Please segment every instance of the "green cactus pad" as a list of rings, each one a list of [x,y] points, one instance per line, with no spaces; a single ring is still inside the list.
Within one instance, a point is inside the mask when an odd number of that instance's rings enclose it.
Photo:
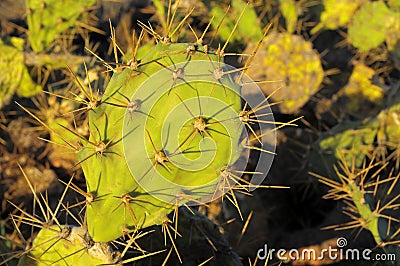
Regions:
[[[28,19],[27,17],[29,31],[28,35],[30,44],[33,51],[37,52],[44,51],[49,47],[59,34],[74,26],[77,20],[84,12],[86,8],[93,6],[97,0],[60,1],[50,0],[27,0],[26,5],[28,9]]]
[[[16,92],[18,96],[25,97],[30,97],[36,94],[42,90],[40,86],[33,82],[24,63],[24,56],[22,50],[23,44],[23,40],[18,38],[13,38],[9,41],[13,44],[11,45],[5,44],[0,39],[0,108],[9,101],[14,93]]]
[[[354,69],[346,86],[344,87],[336,94],[339,98],[338,104],[343,111],[353,116],[361,118],[377,114],[382,106],[384,93],[384,89],[378,86],[373,84],[371,80],[376,73],[373,69],[359,63],[354,65]]]
[[[102,243],[95,243],[93,242],[85,229],[81,227],[75,227],[63,226],[59,229],[56,225],[48,228],[44,228],[40,230],[33,243],[33,248],[25,255],[20,259],[18,265],[21,266],[64,265],[77,265],[78,260],[80,265],[85,265],[92,266],[109,263],[112,265],[118,259],[118,255],[112,251],[109,245]]]
[[[140,67],[136,71],[129,68],[115,72],[106,89],[98,108],[89,112],[90,139],[91,143],[84,143],[84,148],[79,155],[87,182],[88,192],[94,195],[94,200],[87,208],[87,220],[89,233],[95,241],[103,242],[112,240],[122,235],[126,230],[160,224],[168,213],[178,205],[193,201],[204,200],[205,197],[212,198],[219,194],[220,175],[224,167],[231,166],[237,159],[244,148],[240,142],[244,128],[239,119],[241,108],[240,86],[228,76],[218,71],[231,71],[223,63],[219,63],[216,56],[197,49],[188,54],[192,44],[165,44],[159,43],[140,62]],[[204,126],[204,131],[196,131],[195,126]]]
[[[312,144],[307,154],[307,158],[308,166],[312,172],[318,173],[326,176],[334,174],[333,166],[340,158],[342,153],[347,163],[351,165],[352,157],[352,149],[358,150],[355,156],[355,167],[361,166],[361,165],[367,154],[373,150],[374,141],[378,131],[379,123],[376,119],[372,119],[365,123],[348,121],[342,122],[321,136],[316,142]]]
[[[235,32],[231,37],[230,41],[237,41],[250,40],[256,42],[262,38],[263,34],[257,14],[254,8],[250,6],[246,6],[246,1],[240,0],[233,0],[232,5],[226,16],[225,15],[226,11],[228,7],[226,6],[225,8],[217,2],[211,2],[211,15],[215,18],[212,20],[212,24],[215,29],[219,28],[217,33],[221,40],[226,41],[229,37],[234,29],[236,23],[239,16],[243,10],[245,10]],[[223,20],[222,24],[219,23]]]
[[[398,149],[400,142],[400,129],[399,122],[400,108],[400,104],[397,102],[391,106],[388,110],[384,110],[377,116],[378,122],[379,120],[380,126],[378,132],[378,142],[387,145],[391,149]]]
[[[294,35],[287,33],[274,33],[269,35],[262,47],[258,52],[253,61],[253,67],[249,68],[246,73],[255,80],[268,80],[272,82],[259,85],[266,95],[270,94],[280,87],[283,87],[273,94],[273,100],[282,102],[279,106],[281,112],[286,113],[295,113],[307,102],[312,95],[318,91],[322,82],[324,75],[318,53],[312,49],[312,43],[305,40],[300,36]]]
[[[295,1],[291,0],[280,0],[280,9],[282,14],[285,19],[285,21],[287,32],[292,33],[294,32],[297,26],[298,18],[297,9]]]
[[[386,40],[390,51],[393,48],[400,36],[399,32],[400,28],[400,13],[389,9],[384,2],[377,1],[379,2],[370,2],[361,7],[356,13],[348,30],[348,38],[350,43],[361,51],[364,52],[377,47]]]
[[[334,30],[340,27],[345,27],[351,20],[356,10],[365,3],[369,0],[339,0],[341,1],[333,0],[324,0],[323,3],[324,10],[321,15],[320,19],[320,23],[313,28],[311,32],[313,34],[322,29],[327,29]]]

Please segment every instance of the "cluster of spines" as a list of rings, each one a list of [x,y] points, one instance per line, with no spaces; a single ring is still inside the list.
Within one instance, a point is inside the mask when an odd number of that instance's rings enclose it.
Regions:
[[[343,224],[334,225],[326,227],[325,229],[343,230],[360,228],[370,231],[378,246],[385,247],[392,245],[398,245],[400,242],[399,237],[400,231],[399,224],[399,220],[390,213],[398,210],[400,195],[395,193],[398,189],[400,174],[394,174],[395,167],[388,173],[384,173],[387,169],[389,163],[375,162],[373,158],[368,164],[365,160],[361,167],[357,167],[354,148],[352,151],[353,155],[350,164],[345,156],[341,153],[339,164],[334,167],[337,180],[312,173],[321,182],[331,188],[324,198],[338,200],[344,202],[345,206],[343,213],[353,220]],[[383,178],[380,175],[389,175]]]
[[[76,137],[78,145],[65,138],[62,133],[56,132],[30,111],[21,106],[26,111],[48,130],[56,134],[63,141],[63,145],[70,148],[75,152],[90,151],[75,166],[87,162],[92,158],[97,157],[103,160],[109,154],[121,156],[109,150],[119,141],[113,136],[102,137],[99,127],[94,124],[91,128],[89,140],[68,127],[60,124],[60,127]],[[74,112],[84,112],[95,113],[99,106],[104,104],[125,109],[129,113],[139,112],[141,104],[145,101],[131,100],[123,94],[123,100],[111,101],[117,97],[105,95],[100,96],[98,92],[94,92],[89,82],[88,88],[80,82],[78,78],[73,74],[81,93],[77,95],[73,94],[72,100],[84,106]],[[114,31],[112,29],[112,39],[115,56],[115,67],[96,56],[111,72],[120,73],[128,67],[131,79],[140,73],[140,67],[149,63],[154,63],[171,72],[173,82],[183,78],[180,69],[173,69],[161,63],[157,59],[150,62],[138,61],[135,55],[139,47],[137,44],[131,59],[125,63],[118,62],[117,52],[123,52],[116,43]],[[229,164],[220,169],[219,173],[222,179],[219,186],[221,190],[228,191],[230,201],[240,210],[234,191],[245,191],[253,185],[241,177],[242,174],[251,174],[256,172],[249,172],[230,170]],[[213,86],[221,81],[224,76],[234,72],[224,72],[219,65],[222,57],[226,55],[225,50],[232,35],[228,38],[225,44],[214,53],[218,59],[218,68],[213,64],[210,58],[211,52],[207,45],[203,45],[204,32],[200,38],[196,37],[197,43],[189,45],[179,53],[185,54],[187,59],[196,52],[204,53],[210,61],[214,70],[212,74],[216,81]],[[267,101],[263,101],[253,109],[248,109],[246,103],[243,109],[238,111],[237,119],[241,121],[252,133],[254,137],[251,141],[258,141],[258,147],[246,144],[244,148],[253,149],[263,152],[269,152],[261,147],[263,134],[258,135],[252,128],[250,124],[262,122],[269,123],[270,121],[259,120],[255,113],[270,106]],[[121,233],[133,236],[137,231],[137,218],[134,211],[135,206],[133,203],[140,200],[135,193],[126,193],[117,198],[121,201],[119,205],[115,206],[114,211],[122,206],[124,211],[124,219],[131,219],[135,226]],[[175,214],[173,222],[165,215],[161,223],[166,236],[173,242],[170,229],[174,232],[175,236],[179,234],[176,230],[177,226],[172,227],[171,223],[178,223],[177,206],[184,205],[189,201],[196,201],[196,199],[183,192],[176,196],[176,202],[171,202],[171,210],[175,208]],[[88,184],[88,192],[85,192],[75,185],[69,182],[66,186],[85,197],[85,201],[78,204],[91,208],[94,203],[102,201]],[[212,126],[206,123],[204,117],[192,115],[194,127],[188,138],[195,133],[208,136],[207,127]],[[184,23],[179,24],[176,30],[168,38],[171,22],[168,27],[166,37],[162,37],[156,34],[150,26],[142,25],[144,30],[149,32],[164,45],[171,43],[171,37]],[[169,159],[162,155],[163,151],[156,148],[149,132],[148,139],[155,152],[155,164],[161,164],[167,169],[166,163]],[[279,126],[293,125],[294,120],[288,123],[283,123]],[[175,251],[179,255],[176,245],[172,244]],[[239,70],[246,70],[248,66],[246,62],[246,66]],[[64,96],[58,96],[64,99],[72,99]],[[133,245],[131,241],[127,246]],[[202,47],[201,52],[198,47]],[[252,60],[248,60],[249,65]],[[68,206],[66,210],[72,207]]]

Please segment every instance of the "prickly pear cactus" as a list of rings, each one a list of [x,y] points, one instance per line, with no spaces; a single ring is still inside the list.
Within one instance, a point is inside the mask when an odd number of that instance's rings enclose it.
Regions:
[[[23,47],[23,40],[18,38],[11,38],[10,45],[3,43],[0,39],[0,108],[9,101],[15,92],[22,97],[29,97],[34,95],[41,91],[41,87],[34,82],[32,80],[24,63],[24,56],[22,51]]]
[[[74,26],[78,18],[85,13],[84,11],[95,4],[96,0],[65,1],[43,0],[27,0],[26,4],[28,12],[27,17],[29,31],[28,32],[28,37],[31,47],[34,52],[38,52],[46,50],[56,38],[61,33]]]
[[[281,0],[280,2],[279,0],[280,6],[280,8],[282,15],[285,19],[285,21],[287,32],[292,33],[295,31],[297,25],[298,19],[298,15],[297,11],[298,7],[296,7],[296,2],[292,0]]]
[[[320,23],[313,28],[311,32],[313,34],[317,32],[322,29],[327,29],[334,30],[340,27],[345,27],[351,20],[356,10],[365,3],[369,0],[342,0],[338,1],[332,0],[324,0],[323,3],[324,10],[321,15],[320,19]]]
[[[376,115],[382,107],[384,93],[384,89],[372,83],[372,79],[376,72],[371,68],[360,63],[356,63],[347,85],[344,87],[337,93],[338,99],[337,105],[342,109],[341,113],[346,113],[361,119],[368,116]]]
[[[400,120],[399,122],[400,108],[399,99],[397,96],[396,102],[391,107],[386,110],[384,110],[377,116],[380,126],[378,131],[377,138],[378,143],[385,144],[389,149],[398,150],[400,146]],[[395,160],[399,160],[398,158]]]
[[[399,252],[399,247],[396,246],[399,240],[396,231],[399,227],[398,219],[395,218],[397,212],[399,187],[396,184],[396,179],[390,173],[388,177],[379,178],[378,176],[383,172],[386,165],[372,162],[359,167],[354,164],[355,160],[348,161],[342,155],[335,167],[335,175],[330,177],[326,177],[314,174],[321,182],[331,188],[324,198],[338,200],[343,200],[345,204],[344,213],[354,220],[344,224],[331,226],[332,228],[341,229],[355,228],[359,227],[369,231],[378,245],[391,252]],[[356,153],[354,148],[351,155]]]
[[[113,76],[99,101],[94,100],[89,113],[90,140],[83,142],[83,148],[79,155],[87,182],[88,194],[94,196],[87,206],[87,217],[88,231],[94,240],[102,242],[115,239],[125,232],[133,229],[162,223],[166,215],[179,205],[191,202],[206,202],[220,195],[222,173],[236,162],[243,149],[241,142],[243,127],[240,118],[241,104],[240,87],[226,72],[234,73],[215,56],[197,45],[182,43],[163,43],[159,42],[146,56],[136,63],[131,61],[129,67],[120,66],[114,69]]]
[[[319,174],[328,175],[334,174],[333,166],[342,156],[349,165],[353,159],[356,167],[361,166],[361,165],[366,155],[372,151],[374,147],[373,144],[378,131],[379,123],[376,119],[372,119],[369,121],[364,123],[357,121],[344,121],[333,128],[329,131],[322,134],[318,140],[311,145],[306,155],[308,166],[311,171]],[[353,156],[351,152],[353,149],[357,150],[357,154]]]
[[[275,101],[283,101],[279,106],[281,112],[286,113],[295,113],[307,102],[312,95],[318,91],[322,82],[324,75],[318,53],[312,49],[312,43],[305,40],[300,36],[289,34],[291,33],[274,33],[269,35],[262,47],[258,52],[253,61],[255,65],[247,70],[247,74],[255,80],[267,80],[272,82],[259,85],[266,95],[268,95],[274,92],[273,97]],[[282,87],[277,91],[275,90],[279,87]]]
[[[96,243],[92,241],[86,229],[81,227],[67,226],[63,226],[59,228],[56,225],[51,227],[41,229],[35,239],[32,247],[28,253],[20,258],[18,265],[22,266],[33,265],[31,266],[52,265],[75,265],[79,261],[79,265],[88,265],[92,266],[109,263],[113,265],[116,260],[118,260],[118,254],[112,251],[111,247],[107,244],[103,243]]]
[[[218,29],[217,33],[221,40],[226,41],[230,37],[232,41],[239,41],[248,40],[256,42],[262,38],[263,34],[259,19],[257,18],[257,14],[253,7],[246,5],[246,1],[240,0],[233,0],[229,10],[227,14],[225,15],[227,8],[224,8],[220,3],[216,2],[211,2],[211,14],[213,17],[212,24],[215,29]],[[235,31],[235,25],[238,20],[238,16],[239,18],[242,12],[242,17]],[[233,31],[235,34],[231,34]]]
[[[400,12],[390,9],[384,2],[378,1],[374,1],[364,5],[356,12],[348,30],[349,36],[348,34],[349,41],[352,45],[360,50],[360,51],[365,52],[373,48],[377,47],[386,40],[389,50],[392,50],[400,38]]]

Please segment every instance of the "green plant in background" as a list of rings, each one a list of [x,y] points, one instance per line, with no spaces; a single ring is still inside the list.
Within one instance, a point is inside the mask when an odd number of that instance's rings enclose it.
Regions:
[[[259,85],[267,96],[274,92],[273,97],[274,101],[282,102],[279,106],[281,113],[295,113],[309,100],[312,95],[318,91],[323,80],[324,74],[318,54],[312,47],[312,43],[305,40],[300,36],[287,33],[271,33],[266,39],[262,46],[253,60],[255,66],[246,71],[254,80],[267,80],[271,82]],[[275,92],[277,87],[282,88]]]
[[[25,63],[30,66],[45,67],[50,70],[59,69],[64,69],[68,64],[75,72],[82,63],[82,57],[70,53],[66,44],[56,45],[57,40],[67,39],[66,43],[70,43],[75,34],[78,33],[84,36],[85,34],[83,29],[87,29],[105,34],[103,32],[90,25],[90,15],[88,10],[93,9],[97,1],[93,0],[85,1],[81,0],[72,2],[68,1],[36,0],[26,0],[27,11],[28,35],[28,39],[32,52],[25,52]]]
[[[342,201],[345,205],[343,212],[353,220],[343,224],[331,226],[327,228],[338,230],[344,230],[356,228],[363,228],[370,231],[377,245],[383,248],[386,252],[398,255],[400,251],[398,247],[400,241],[399,237],[400,227],[398,218],[399,178],[398,170],[399,166],[399,146],[398,99],[395,99],[389,108],[364,121],[342,122],[321,136],[310,148],[307,154],[308,168],[320,181],[331,188],[324,198]]]
[[[339,160],[343,159],[349,166],[353,161],[354,167],[360,167],[367,157],[375,157],[385,161],[387,157],[396,159],[398,153],[400,132],[398,119],[399,109],[398,97],[395,97],[387,109],[385,109],[374,115],[368,116],[365,120],[347,121],[342,121],[328,131],[321,134],[319,138],[310,146],[306,156],[310,171],[323,175],[334,176],[333,166]],[[357,88],[357,98],[369,91],[367,99],[371,101],[379,101],[382,97],[382,88],[376,86],[369,82],[367,73],[372,74],[371,70],[362,65],[360,65],[355,68],[349,83],[343,90],[350,92]],[[387,156],[388,151],[395,151],[391,156]],[[350,99],[350,103],[354,103],[355,99]],[[363,71],[355,69],[360,67]],[[338,92],[342,95],[342,91]]]
[[[323,29],[335,30],[341,27],[346,27],[353,17],[355,12],[359,7],[368,2],[368,0],[355,0],[357,1],[349,0],[342,0],[338,1],[332,0],[322,0],[323,10],[320,17],[320,22],[312,29],[311,33],[314,34]]]
[[[92,0],[86,1],[82,0],[76,1],[64,1],[42,0],[26,0],[26,6],[28,10],[27,19],[29,32],[28,37],[32,50],[36,52],[42,52],[48,50],[52,44],[60,34],[64,33],[67,30],[75,27],[79,18],[88,14],[86,10],[90,7],[96,4],[96,0]]]
[[[346,111],[345,114],[350,114],[362,120],[365,117],[376,115],[382,108],[385,91],[383,88],[372,83],[372,79],[376,73],[372,68],[360,63],[355,63],[354,67],[348,82],[336,95],[338,98],[334,105],[339,105]]]
[[[368,165],[364,160],[363,164],[357,167],[355,157],[350,157],[350,162],[341,153],[339,162],[334,166],[336,175],[333,177],[325,177],[320,175],[314,174],[321,182],[331,188],[323,198],[341,201],[345,204],[343,213],[349,216],[353,221],[339,225],[329,226],[337,230],[342,230],[358,228],[364,228],[370,232],[378,246],[382,247],[388,252],[398,254],[400,251],[398,246],[400,242],[399,236],[400,228],[399,220],[396,218],[396,214],[398,206],[399,190],[398,182],[400,175],[392,175],[394,169],[390,170],[386,169],[387,175],[380,177],[389,163],[383,163],[371,161]],[[355,148],[350,151],[350,156],[357,155]]]
[[[0,40],[0,109],[9,102],[14,93],[21,97],[30,97],[41,91],[41,87],[32,80],[30,76],[27,68],[24,63],[24,56],[22,52],[24,44],[24,40],[19,38],[11,38],[7,44]]]
[[[397,42],[400,38],[400,12],[392,9],[386,5],[383,1],[365,3],[354,15],[348,29],[348,39],[351,44],[362,52],[366,52],[373,48],[375,48],[385,41],[389,51],[394,49]]]
[[[292,0],[281,0],[279,1],[280,5],[280,8],[282,15],[285,19],[286,29],[288,33],[292,33],[295,31],[298,24],[298,10],[297,12],[298,7],[296,6],[296,2]]]
[[[260,22],[254,9],[250,6],[245,1],[241,0],[233,0],[229,9],[223,7],[220,3],[214,2],[210,2],[210,14],[213,18],[212,25],[214,29],[218,29],[216,32],[221,40],[224,41],[228,40],[230,38],[231,41],[239,41],[243,42],[245,40],[256,42],[260,40],[263,36],[263,32],[261,27]],[[237,25],[236,23],[239,16],[241,19],[241,23]],[[232,35],[233,31],[235,34]]]
[[[335,175],[333,167],[338,160],[343,157],[346,163],[350,164],[353,160],[355,167],[360,167],[365,158],[366,155],[372,153],[374,147],[374,143],[379,127],[379,122],[375,119],[374,119],[364,123],[360,121],[344,121],[334,127],[330,130],[324,133],[310,146],[306,155],[308,167],[307,168],[311,171],[322,175],[331,176]],[[351,154],[353,149],[357,150],[357,154]]]
[[[67,30],[75,27],[80,17],[89,15],[85,11],[96,3],[96,0],[86,1],[51,1],[29,0],[25,2],[27,7],[28,35],[28,42],[33,52],[29,52],[25,51],[25,41],[19,38],[13,37],[5,42],[0,40],[1,73],[0,88],[0,108],[10,100],[11,96],[15,93],[21,97],[31,97],[37,94],[41,89],[40,85],[34,83],[28,71],[27,66],[32,66],[40,68],[45,67],[51,70],[64,68],[68,65],[75,69],[82,63],[82,57],[71,54],[63,50],[65,47],[58,47],[59,51],[56,49],[51,53],[47,53],[52,46],[54,46],[54,42],[61,34],[65,34]],[[83,27],[87,27],[94,31],[95,28],[83,23],[79,23]]]

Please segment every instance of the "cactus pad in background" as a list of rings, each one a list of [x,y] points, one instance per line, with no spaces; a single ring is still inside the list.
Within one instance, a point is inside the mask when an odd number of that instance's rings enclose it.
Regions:
[[[394,150],[393,154],[394,158],[393,158],[396,162],[397,167],[399,167],[400,159],[400,154],[399,156],[400,148],[400,120],[399,122],[400,108],[399,99],[397,96],[391,107],[386,110],[381,111],[377,118],[380,124],[377,136],[377,140],[378,144],[382,144],[386,146],[388,150]]]
[[[323,80],[324,74],[318,54],[312,47],[312,43],[305,40],[300,36],[294,35],[287,33],[271,33],[268,37],[254,58],[252,67],[248,69],[246,73],[254,80],[267,80],[271,83],[264,83],[259,85],[266,95],[273,93],[277,87],[282,87],[272,95],[274,101],[283,101],[279,106],[281,112],[286,113],[295,113],[309,100],[312,95],[318,91]]]
[[[298,19],[298,13],[295,1],[291,0],[281,0],[279,1],[280,5],[280,9],[282,14],[285,19],[286,29],[288,33],[292,33],[296,30]]]
[[[356,154],[354,147],[346,156],[350,155],[350,161],[344,157],[344,154],[340,154],[338,163],[335,167],[335,175],[330,177],[325,177],[320,175],[314,174],[321,182],[331,188],[323,198],[344,201],[346,206],[342,211],[353,220],[347,223],[330,226],[332,228],[339,230],[362,228],[370,231],[377,245],[387,250],[391,253],[395,252],[400,253],[398,243],[400,243],[399,234],[400,227],[399,220],[395,217],[398,211],[400,186],[399,188],[399,175],[393,176],[393,170],[387,169],[388,163],[371,161],[370,163],[365,162],[358,167],[355,164],[355,158],[351,156]],[[383,172],[387,171],[386,176]]]
[[[342,156],[346,163],[350,164],[354,159],[354,164],[356,167],[360,167],[367,154],[371,153],[374,147],[374,141],[378,130],[379,124],[376,119],[372,119],[365,123],[357,121],[345,121],[339,124],[327,132],[323,133],[318,140],[311,145],[307,154],[307,161],[310,171],[320,174],[328,176],[334,175],[333,166]],[[357,150],[357,154],[354,155],[350,152],[354,149]]]
[[[258,18],[254,8],[246,4],[246,1],[240,0],[233,0],[232,5],[229,10],[228,10],[216,2],[211,2],[211,10],[210,15],[214,17],[212,21],[212,25],[215,30],[219,29],[218,30],[217,34],[222,41],[226,41],[230,38],[231,41],[241,41],[246,40],[256,42],[262,38],[263,34],[259,19]],[[241,14],[243,12],[240,22],[237,26],[236,32],[235,29],[235,25],[237,21]],[[231,35],[233,31],[235,34]],[[226,11],[228,13],[225,15]]]
[[[307,153],[307,161],[310,171],[327,176],[334,176],[333,166],[339,159],[350,165],[352,162],[355,167],[361,167],[366,157],[374,157],[382,159],[391,158],[398,160],[395,156],[398,155],[400,144],[399,139],[400,135],[398,115],[399,109],[398,99],[394,99],[392,106],[386,110],[383,110],[376,115],[362,121],[343,121],[328,131],[323,133],[310,147]],[[375,93],[370,92],[368,97],[376,97],[377,101],[382,96],[374,90],[380,90],[380,88],[375,88],[371,87]],[[362,81],[367,74],[363,74],[358,81],[368,87],[375,85],[368,84],[367,80]],[[388,156],[387,152],[394,149],[393,155]],[[363,73],[369,72],[368,67]]]
[[[337,104],[341,109],[340,113],[346,113],[350,115],[361,119],[368,116],[376,115],[381,110],[384,93],[384,89],[372,83],[372,79],[375,74],[374,70],[360,63],[356,63],[347,85],[340,90],[337,94],[339,98]],[[343,107],[345,108],[345,112],[343,112]]]
[[[4,105],[8,103],[15,91],[19,97],[29,97],[34,95],[41,91],[41,87],[34,82],[32,80],[24,63],[24,56],[22,52],[24,41],[18,38],[10,38],[10,45],[3,43],[0,39],[0,108]]]
[[[362,5],[369,0],[338,0],[340,1],[334,0],[324,0],[323,3],[324,10],[321,15],[320,19],[320,23],[313,28],[311,32],[313,34],[317,32],[322,29],[326,29],[333,30],[337,29],[340,27],[345,27],[351,20],[356,10]]]
[[[60,227],[54,226],[41,229],[33,242],[33,246],[29,252],[20,258],[18,265],[22,266],[61,265],[75,265],[79,260],[79,265],[84,265],[93,266],[103,264],[107,264],[114,265],[115,261],[119,259],[117,253],[113,252],[110,246],[104,243],[94,243],[91,239],[86,229],[79,227],[65,225]]]
[[[190,201],[198,201],[205,196],[213,196],[218,186],[224,169],[232,165],[240,154],[243,147],[240,142],[244,128],[239,117],[241,107],[240,86],[231,79],[223,63],[217,61],[217,56],[192,44],[178,43],[159,43],[140,62],[137,68],[114,69],[114,73],[100,101],[95,101],[89,113],[90,140],[83,142],[84,148],[79,154],[87,182],[88,193],[94,196],[94,200],[87,207],[87,220],[89,233],[95,241],[110,241],[137,227],[145,227],[162,223],[168,213],[180,205]]]
[[[400,38],[400,12],[392,10],[383,2],[378,1],[376,2],[370,2],[364,5],[356,12],[350,25],[348,31],[349,36],[348,37],[350,43],[362,52],[366,52],[371,49],[377,47],[385,41],[386,41],[389,50],[392,50]]]
[[[83,11],[95,4],[96,0],[61,1],[47,0],[27,0],[26,4],[28,11],[28,19],[27,17],[29,31],[28,36],[29,42],[33,51],[38,52],[44,51],[49,48],[58,35],[75,26],[78,19],[83,14],[88,14]]]

